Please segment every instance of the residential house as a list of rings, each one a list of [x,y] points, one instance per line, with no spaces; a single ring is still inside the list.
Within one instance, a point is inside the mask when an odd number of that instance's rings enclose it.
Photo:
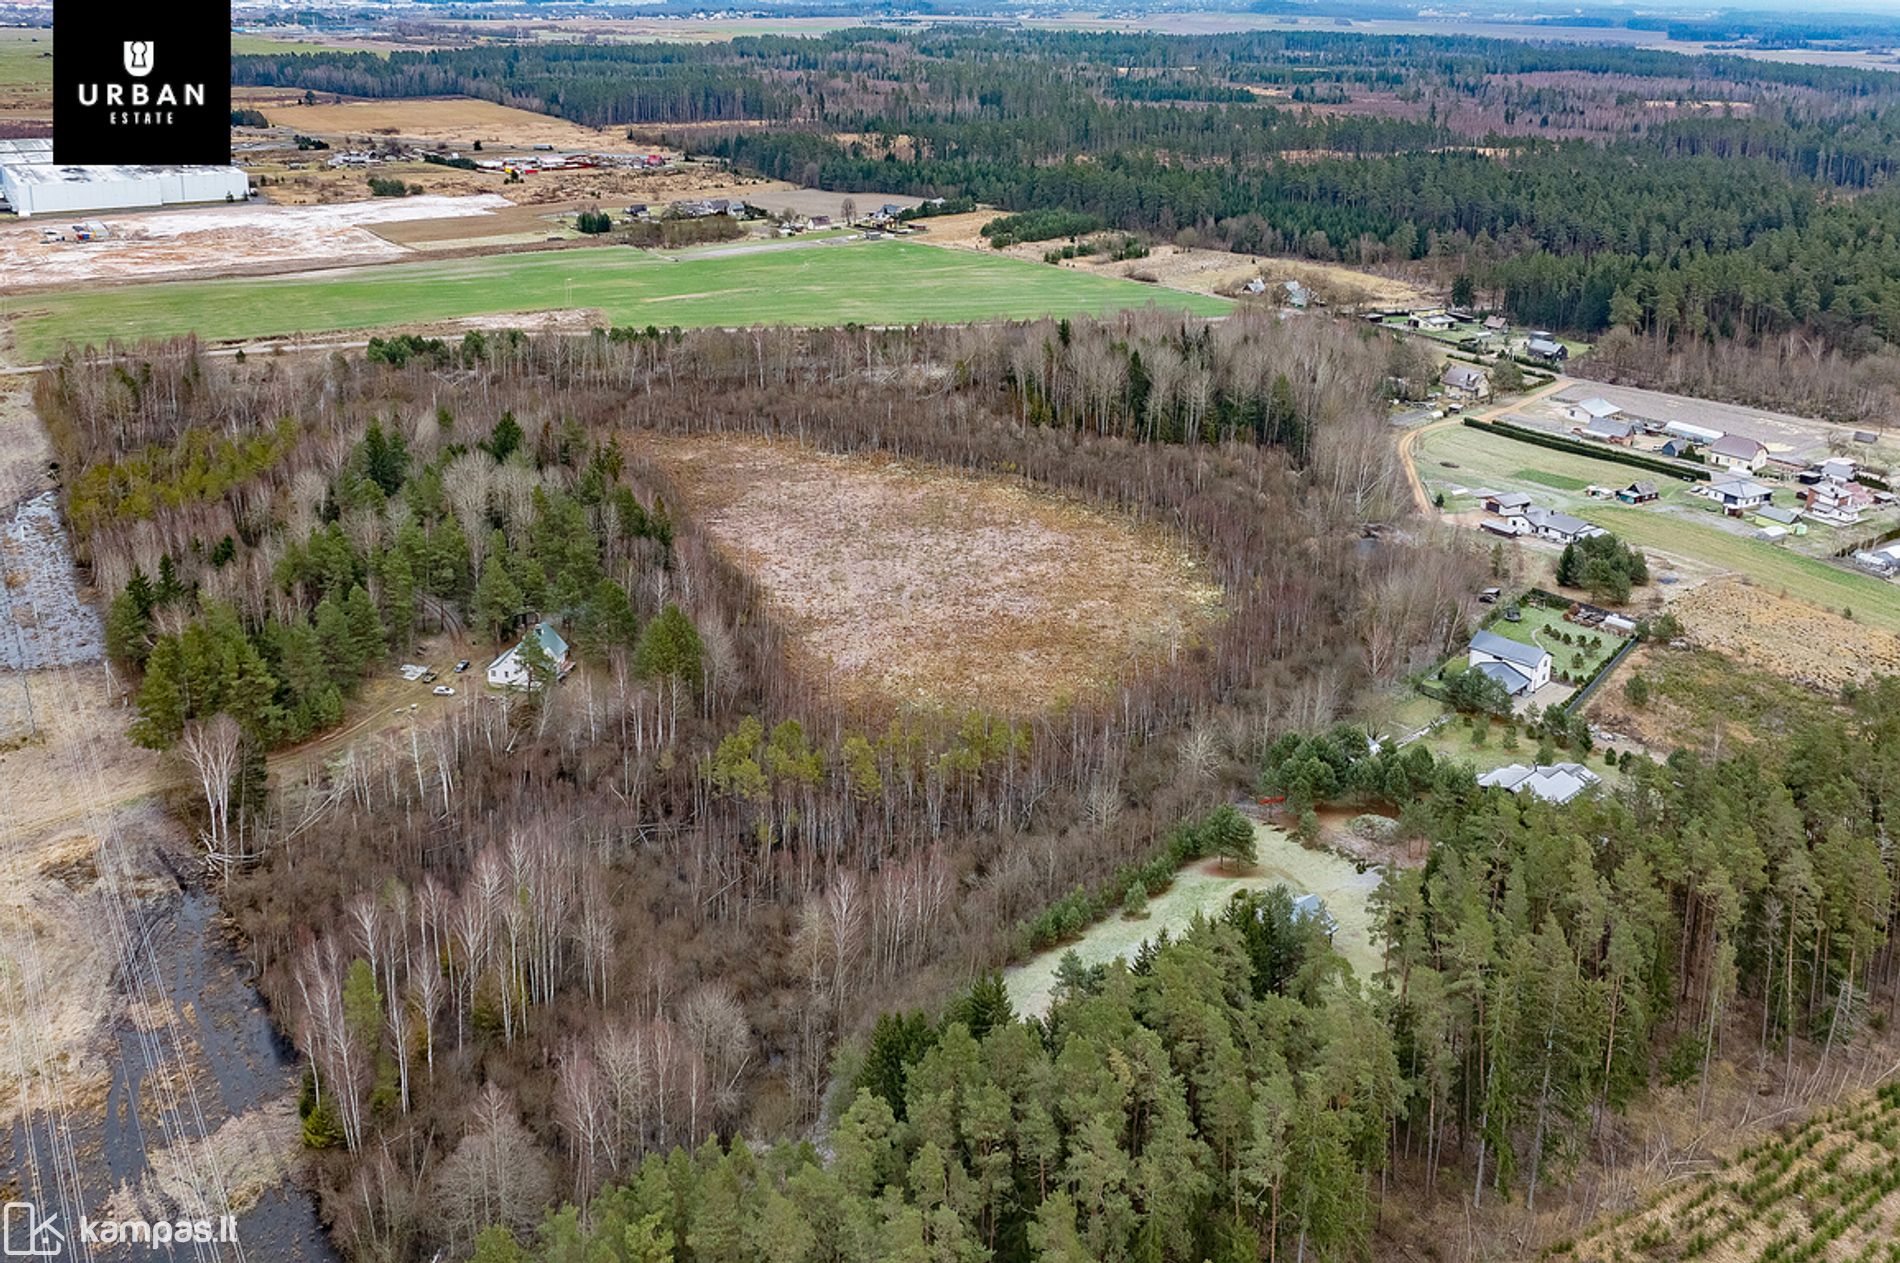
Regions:
[[[1592,420],[1614,418],[1622,412],[1620,407],[1601,397],[1592,397],[1579,401],[1566,403],[1564,408],[1565,414],[1571,421],[1586,424]]]
[[[1304,309],[1308,307],[1312,299],[1312,291],[1296,280],[1288,280],[1283,283],[1288,305],[1296,309]]]
[[[1852,525],[1860,522],[1863,511],[1874,503],[1872,494],[1858,483],[1828,478],[1805,490],[1805,514],[1819,521],[1838,526]]]
[[[512,646],[489,664],[486,673],[487,682],[495,687],[524,688],[533,686],[527,663],[522,656],[522,649],[527,640],[524,636],[523,641]],[[528,634],[537,640],[542,650],[553,663],[556,679],[565,675],[572,665],[569,645],[550,622],[542,621]]]
[[[1708,445],[1704,455],[1708,462],[1736,472],[1752,473],[1760,470],[1766,462],[1768,454],[1765,446],[1757,440],[1739,434],[1723,434]]]
[[[1446,367],[1441,377],[1441,383],[1455,396],[1472,399],[1481,399],[1489,396],[1490,390],[1487,374],[1472,365],[1452,364]]]
[[[1508,329],[1508,323],[1502,316],[1494,314],[1486,317],[1483,323],[1483,327],[1486,332],[1496,334],[1502,333]]]
[[[1533,533],[1539,537],[1563,544],[1569,544],[1604,533],[1600,528],[1572,515],[1536,506],[1526,509],[1525,518]]]
[[[1525,511],[1530,506],[1531,500],[1529,494],[1518,492],[1493,492],[1483,497],[1482,503],[1487,512],[1506,517],[1522,517]]]
[[[1444,332],[1450,330],[1455,322],[1450,316],[1441,312],[1416,315],[1409,318],[1408,323],[1412,328],[1428,332]]]
[[[1616,498],[1626,504],[1640,504],[1657,500],[1660,493],[1657,484],[1651,481],[1639,480],[1630,484],[1616,493]]]
[[[1468,666],[1498,680],[1512,697],[1528,696],[1549,683],[1552,671],[1552,655],[1544,649],[1486,630],[1479,630],[1471,639],[1468,654]]]
[[[1720,504],[1730,516],[1740,516],[1770,502],[1772,497],[1772,489],[1751,479],[1738,478],[1713,482],[1700,489],[1700,494]]]
[[[1247,281],[1242,290],[1249,295],[1262,295],[1266,289],[1265,279],[1257,276]]]
[[[1526,353],[1533,358],[1553,363],[1567,360],[1568,350],[1564,344],[1551,338],[1548,334],[1533,334],[1526,344]]]
[[[1513,793],[1528,793],[1544,801],[1556,804],[1567,803],[1600,783],[1601,777],[1580,763],[1566,762],[1551,765],[1529,766],[1514,764],[1496,769],[1478,778],[1478,785],[1486,787],[1498,787]]]
[[[1294,922],[1311,921],[1317,925],[1330,941],[1337,931],[1337,922],[1319,896],[1308,893],[1294,897],[1292,912]]]

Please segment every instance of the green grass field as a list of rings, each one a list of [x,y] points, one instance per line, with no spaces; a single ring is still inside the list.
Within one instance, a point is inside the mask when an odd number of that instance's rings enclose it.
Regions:
[[[281,38],[265,35],[234,33],[231,42],[233,55],[266,55],[282,53],[353,52],[368,52],[387,58],[388,50],[360,45],[346,45],[286,36]]]
[[[1537,446],[1458,425],[1423,436],[1416,454],[1420,474],[1430,488],[1496,486],[1530,491],[1540,504],[1570,512],[1611,531],[1637,547],[1684,557],[1749,576],[1766,588],[1834,610],[1851,609],[1858,620],[1900,633],[1900,586],[1714,524],[1722,520],[1710,502],[1691,493],[1687,482],[1653,476],[1630,466]],[[1617,487],[1646,476],[1662,486],[1661,502],[1638,507],[1596,500],[1558,488],[1560,480]],[[1455,497],[1449,507],[1466,510],[1476,503],[1468,497]]]
[[[314,276],[159,283],[37,296],[14,303],[16,346],[27,359],[51,354],[64,344],[192,333],[214,341],[324,332],[396,328],[466,317],[569,308],[598,309],[612,325],[674,327],[790,325],[895,324],[1101,314],[1150,304],[1207,316],[1226,312],[1228,301],[991,255],[900,241],[810,247],[771,245],[744,252],[703,251],[671,257],[618,246],[331,271]]]
[[[1583,491],[1589,484],[1582,480],[1558,473],[1532,469],[1520,469],[1514,474],[1516,478],[1561,490],[1572,491]]]
[[[26,89],[43,90],[50,95],[53,61],[49,55],[53,49],[53,32],[46,29],[0,29],[0,89]]]

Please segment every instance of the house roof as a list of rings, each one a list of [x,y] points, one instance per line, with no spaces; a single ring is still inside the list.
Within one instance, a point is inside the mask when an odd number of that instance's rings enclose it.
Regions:
[[[1636,495],[1653,496],[1660,494],[1657,484],[1651,481],[1639,480],[1628,485],[1624,490]]]
[[[1752,479],[1744,478],[1735,478],[1712,484],[1710,488],[1711,494],[1726,499],[1769,499],[1772,495],[1772,489]]]
[[[1527,344],[1529,350],[1534,353],[1541,354],[1554,354],[1563,350],[1562,344],[1548,338],[1538,337],[1532,337]]]
[[[1449,365],[1440,378],[1446,385],[1466,389],[1474,389],[1483,385],[1485,381],[1485,375],[1477,368],[1466,365]]]
[[[1533,526],[1556,531],[1563,534],[1576,535],[1589,531],[1591,525],[1583,519],[1558,511],[1534,507],[1526,511],[1526,516]]]
[[[1709,445],[1710,454],[1737,459],[1752,460],[1767,450],[1760,442],[1742,435],[1726,433]]]
[[[1601,397],[1589,397],[1572,406],[1594,418],[1606,418],[1622,412],[1620,407]]]
[[[537,637],[543,650],[554,662],[559,663],[567,656],[570,646],[550,621],[539,622],[531,634]],[[518,657],[522,644],[526,642],[525,636],[522,641],[515,644],[496,657],[489,665],[490,670],[513,658]]]
[[[1593,416],[1585,428],[1585,432],[1591,435],[1620,438],[1629,438],[1635,429],[1632,423],[1611,417]]]
[[[1483,327],[1488,330],[1501,330],[1507,327],[1507,323],[1503,317],[1497,315],[1487,316],[1483,323]]]
[[[1477,665],[1473,669],[1495,680],[1505,688],[1508,695],[1517,696],[1529,688],[1532,678],[1511,664],[1494,660],[1488,660]]]
[[[1510,638],[1482,628],[1473,635],[1470,644],[1471,650],[1520,666],[1535,670],[1551,655],[1540,647]]]
[[[1565,803],[1601,781],[1597,774],[1578,763],[1567,762],[1531,767],[1515,763],[1480,776],[1478,784],[1503,788],[1511,792],[1529,792],[1542,800],[1554,803]]]
[[[1784,525],[1791,525],[1797,522],[1800,515],[1796,510],[1770,505],[1761,506],[1756,515],[1766,520]]]
[[[1512,492],[1510,493],[1496,493],[1486,498],[1502,508],[1516,508],[1527,507],[1530,503],[1530,496],[1526,493]]]

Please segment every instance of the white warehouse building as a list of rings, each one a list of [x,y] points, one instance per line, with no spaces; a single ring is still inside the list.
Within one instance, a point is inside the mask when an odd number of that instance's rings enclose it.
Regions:
[[[39,161],[35,163],[0,163],[0,190],[12,211],[20,216],[63,215],[177,205],[247,201],[249,194],[248,177],[239,168],[215,166],[62,166]]]

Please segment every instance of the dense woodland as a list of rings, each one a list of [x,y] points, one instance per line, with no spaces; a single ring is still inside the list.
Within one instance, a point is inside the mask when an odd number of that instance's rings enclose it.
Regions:
[[[1669,347],[1748,345],[1793,334],[1858,361],[1900,336],[1900,194],[1890,188],[1900,157],[1900,89],[1886,73],[1615,48],[1437,37],[1374,37],[1311,31],[1191,38],[1100,33],[848,31],[818,39],[756,38],[722,44],[458,49],[392,55],[288,54],[238,59],[235,81],[392,97],[453,90],[645,133],[693,121],[689,145],[765,175],[845,190],[972,198],[1015,212],[1066,210],[1119,230],[1192,243],[1412,270],[1441,281],[1468,272],[1480,295],[1525,323],[1591,334],[1619,326]]]
[[[1119,865],[1146,863],[1172,827],[1250,779],[1246,753],[1287,722],[1329,723],[1363,686],[1441,655],[1465,626],[1483,559],[1450,539],[1366,545],[1360,530],[1403,504],[1382,422],[1386,334],[1249,317],[1212,326],[1143,314],[1114,321],[964,330],[601,334],[591,339],[402,340],[317,363],[206,361],[188,343],[116,361],[75,353],[42,379],[38,401],[57,442],[82,553],[113,600],[113,651],[136,686],[140,739],[173,748],[202,785],[197,823],[271,1000],[310,1061],[304,1123],[339,1240],[359,1257],[407,1257],[435,1241],[466,1242],[494,1215],[479,1158],[459,1144],[484,1086],[503,1094],[563,1194],[586,1193],[648,1152],[734,1133],[783,1136],[820,1116],[835,1046],[890,1004],[935,1003],[973,971],[1002,964],[1049,902]],[[663,474],[614,441],[634,429],[790,436],[837,452],[879,452],[975,474],[1011,477],[1162,524],[1203,555],[1228,598],[1224,619],[1193,652],[1137,669],[1113,694],[1052,714],[863,709],[784,667],[788,646],[768,604],[701,536]],[[582,670],[562,685],[455,707],[416,734],[271,779],[270,748],[332,725],[370,672],[388,672],[415,638],[457,626],[500,643],[536,616],[570,629]],[[587,1065],[641,1076],[609,1146],[581,1159],[556,1128]]]

